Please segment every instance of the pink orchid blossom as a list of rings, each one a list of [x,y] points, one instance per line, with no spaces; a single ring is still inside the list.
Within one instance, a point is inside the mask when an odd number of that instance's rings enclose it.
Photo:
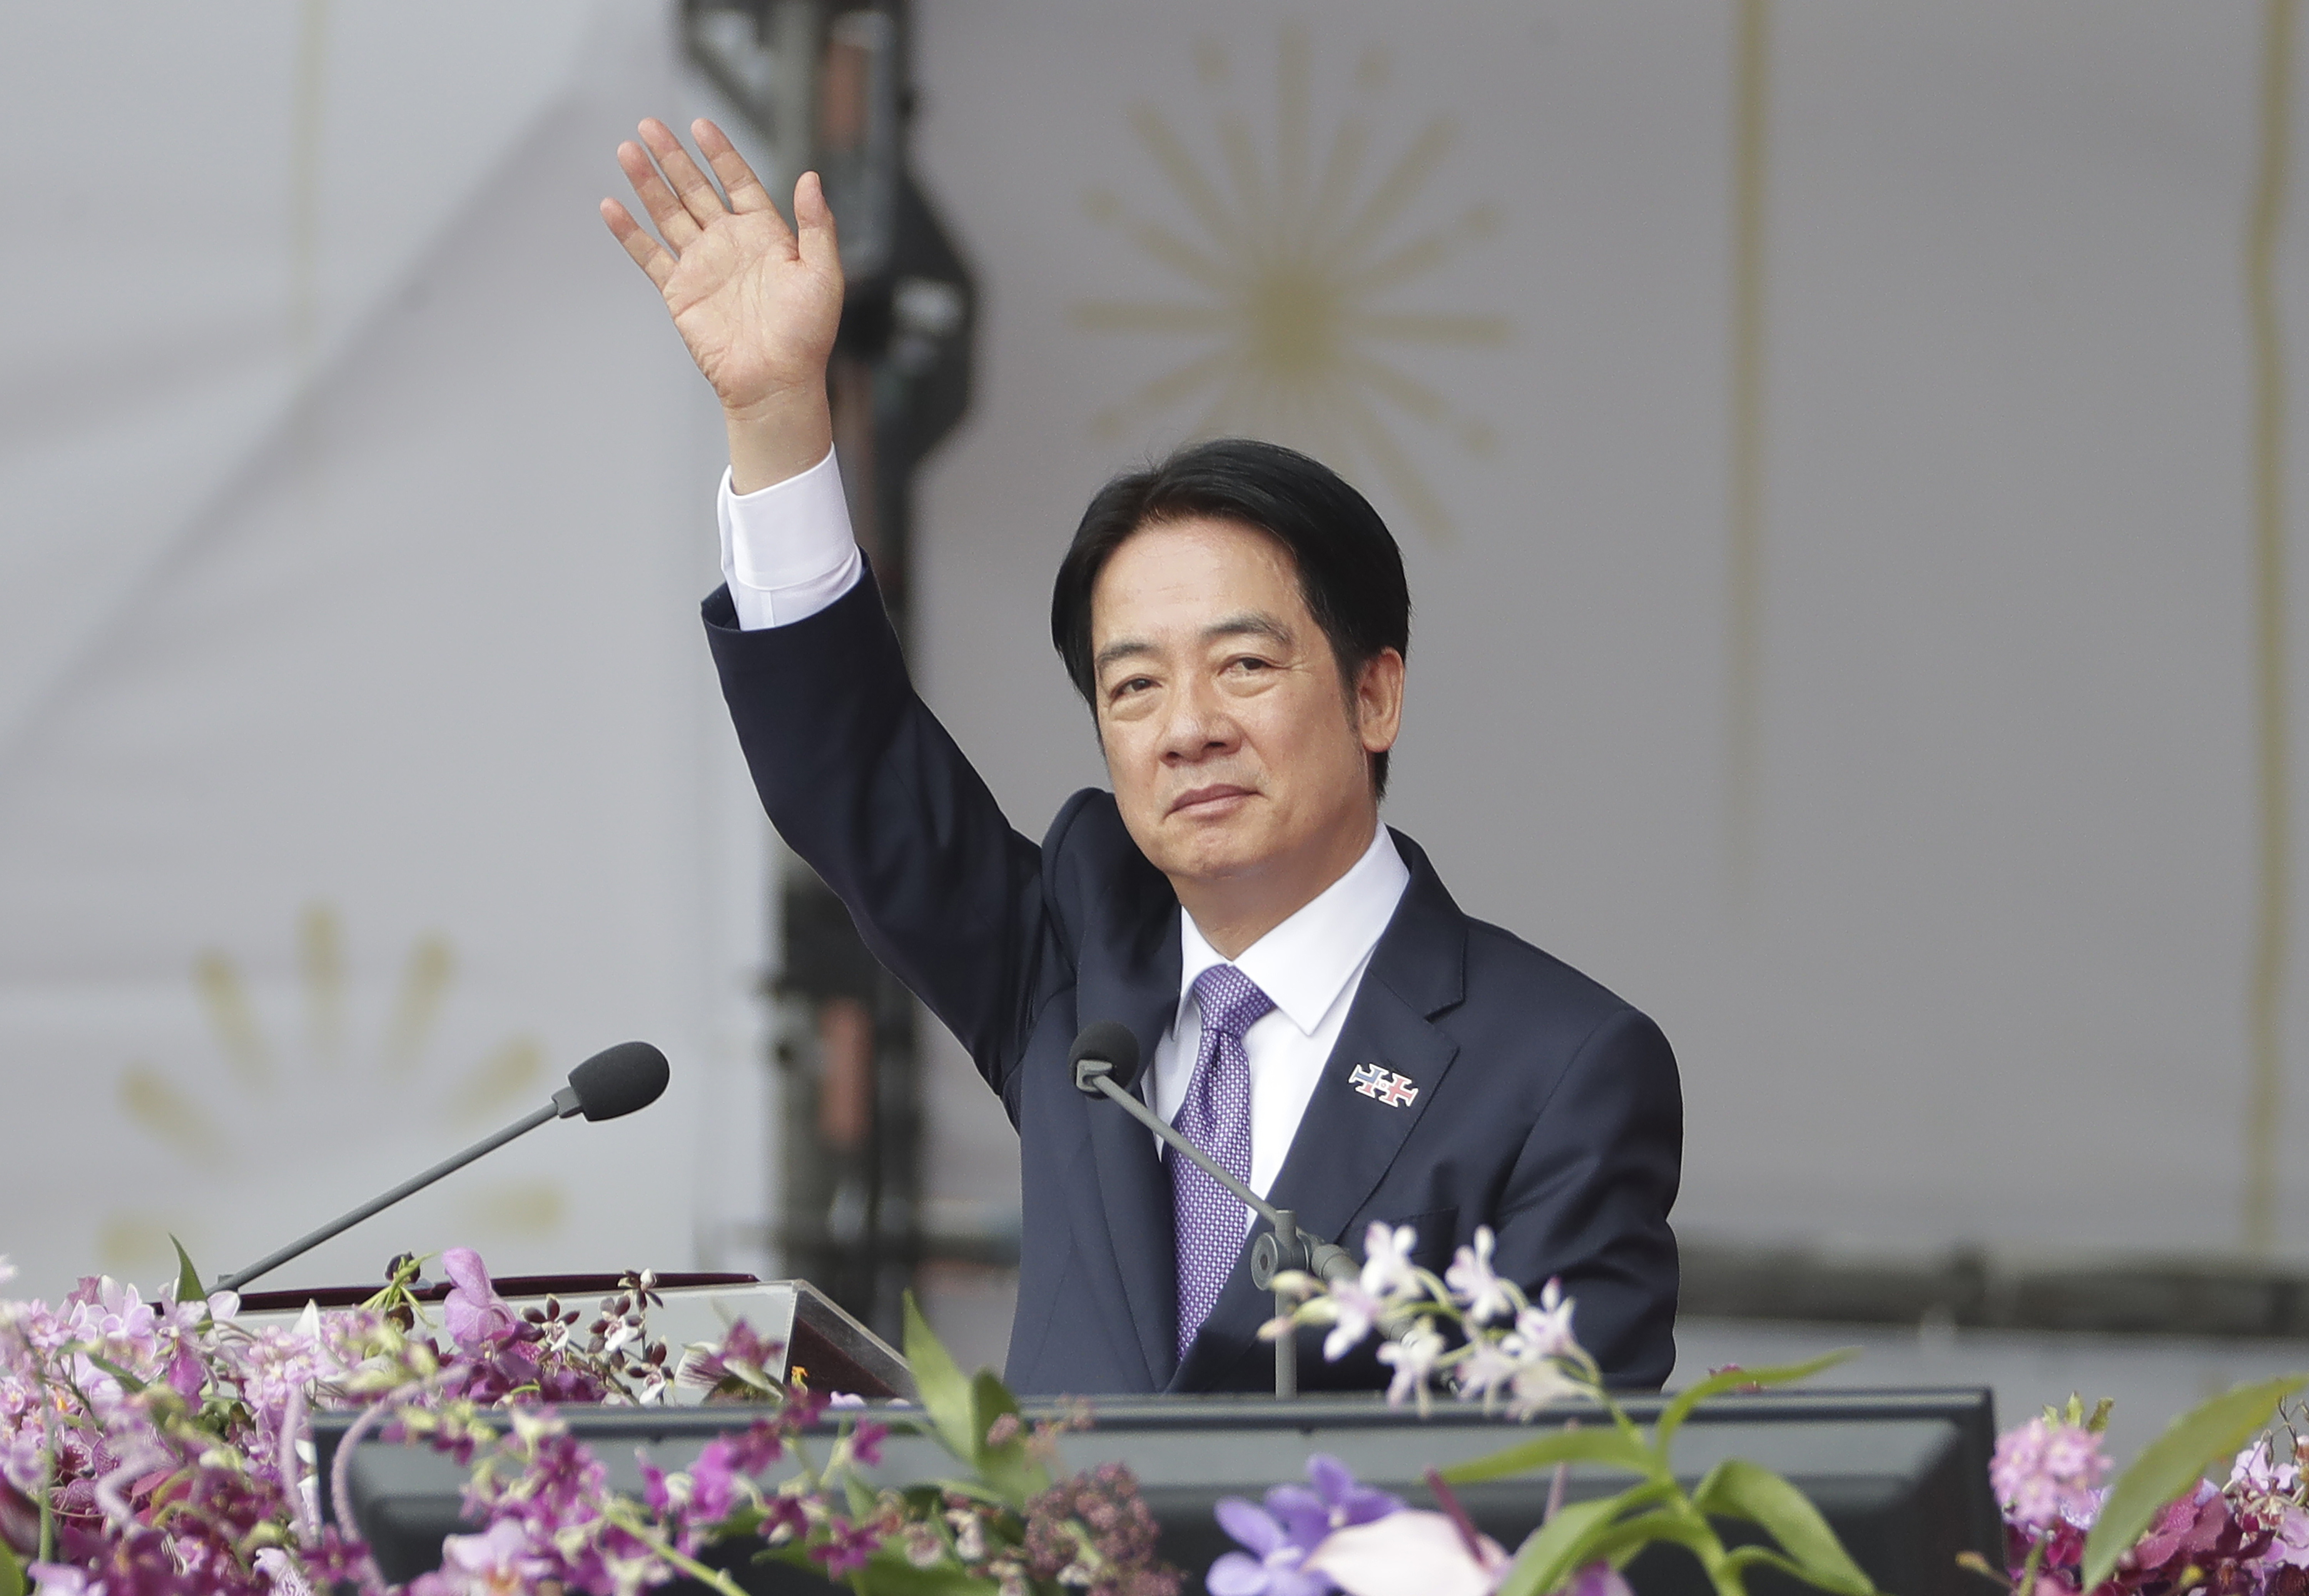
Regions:
[[[1560,1280],[1551,1278],[1544,1287],[1538,1303],[1526,1307],[1518,1316],[1511,1339],[1515,1350],[1526,1356],[1550,1358],[1567,1356],[1578,1350],[1572,1326],[1575,1302],[1561,1292]]]
[[[1992,1486],[2010,1523],[2039,1533],[2063,1518],[2093,1512],[2097,1505],[2092,1494],[2108,1471],[2109,1461],[2100,1451],[2100,1436],[2080,1426],[2050,1422],[2040,1417],[2005,1433],[1998,1441],[1990,1467]]]
[[[1479,1325],[1512,1313],[1515,1305],[1506,1284],[1493,1270],[1491,1263],[1496,1238],[1489,1227],[1477,1227],[1472,1247],[1460,1247],[1445,1275],[1446,1283],[1463,1304],[1469,1322]]]
[[[1327,1301],[1334,1311],[1334,1324],[1325,1341],[1322,1353],[1327,1361],[1336,1361],[1368,1337],[1384,1311],[1385,1303],[1363,1289],[1359,1281],[1342,1283],[1333,1287]]]
[[[423,1575],[411,1586],[411,1596],[515,1596],[533,1589],[538,1580],[554,1572],[551,1560],[537,1556],[522,1524],[503,1519],[479,1535],[445,1537],[443,1543],[443,1564],[437,1573]]]
[[[1381,1346],[1376,1354],[1380,1362],[1393,1366],[1395,1372],[1387,1394],[1388,1404],[1398,1407],[1415,1395],[1423,1412],[1426,1407],[1429,1376],[1448,1348],[1441,1335],[1423,1321],[1409,1327],[1399,1338]]]
[[[1365,1240],[1365,1260],[1359,1281],[1364,1293],[1381,1300],[1420,1295],[1423,1288],[1410,1254],[1416,1244],[1416,1232],[1409,1226],[1391,1228],[1376,1221],[1368,1229]]]

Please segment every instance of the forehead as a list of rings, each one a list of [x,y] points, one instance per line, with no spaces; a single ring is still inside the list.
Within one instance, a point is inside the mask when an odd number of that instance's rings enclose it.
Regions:
[[[1293,556],[1275,535],[1245,522],[1207,516],[1152,522],[1137,530],[1117,547],[1101,569],[1091,595],[1091,627],[1094,644],[1125,633],[1136,636],[1199,626],[1219,617],[1258,612],[1294,625],[1310,623]]]

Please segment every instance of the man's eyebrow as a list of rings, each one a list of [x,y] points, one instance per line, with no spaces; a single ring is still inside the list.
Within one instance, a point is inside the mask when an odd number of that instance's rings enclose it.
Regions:
[[[1261,636],[1283,647],[1290,647],[1295,640],[1292,632],[1280,619],[1264,612],[1246,612],[1219,620],[1204,628],[1200,636],[1206,643],[1231,637]],[[1128,658],[1155,654],[1158,651],[1151,640],[1125,638],[1115,640],[1098,651],[1094,660],[1094,675],[1102,674],[1110,665]]]
[[[1206,643],[1233,636],[1262,636],[1281,647],[1290,647],[1295,640],[1291,629],[1278,618],[1265,612],[1246,612],[1219,621],[1205,628],[1202,636]]]
[[[1108,666],[1121,659],[1145,654],[1151,654],[1155,651],[1152,642],[1137,639],[1121,639],[1111,643],[1098,651],[1094,660],[1094,674],[1103,673]]]

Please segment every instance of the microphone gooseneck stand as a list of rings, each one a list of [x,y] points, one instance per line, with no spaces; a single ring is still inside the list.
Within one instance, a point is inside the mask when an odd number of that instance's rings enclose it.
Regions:
[[[647,1106],[664,1091],[670,1071],[662,1052],[646,1043],[628,1042],[608,1048],[580,1064],[546,1104],[495,1134],[238,1272],[221,1278],[213,1290],[238,1290],[253,1281],[548,1121],[583,1114],[590,1122],[614,1118]]]
[[[1087,1028],[1075,1046],[1075,1084],[1086,1095],[1104,1095],[1211,1176],[1272,1227],[1254,1240],[1250,1260],[1253,1282],[1259,1290],[1271,1290],[1277,1276],[1293,1271],[1310,1274],[1330,1284],[1357,1278],[1361,1265],[1345,1247],[1300,1230],[1293,1211],[1274,1206],[1223,1168],[1145,1104],[1127,1084],[1137,1075],[1137,1041],[1118,1025],[1109,1022]],[[1286,1333],[1276,1341],[1276,1394],[1279,1400],[1298,1395],[1296,1333]],[[1293,1307],[1284,1292],[1276,1290],[1276,1316],[1285,1316]],[[1119,1055],[1118,1061],[1094,1056],[1102,1051]]]

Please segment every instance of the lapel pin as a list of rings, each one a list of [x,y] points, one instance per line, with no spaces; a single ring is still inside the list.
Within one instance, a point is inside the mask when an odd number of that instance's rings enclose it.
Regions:
[[[1410,1077],[1387,1070],[1378,1065],[1367,1063],[1356,1066],[1350,1075],[1350,1083],[1357,1092],[1394,1107],[1408,1106],[1417,1097],[1419,1089]]]

